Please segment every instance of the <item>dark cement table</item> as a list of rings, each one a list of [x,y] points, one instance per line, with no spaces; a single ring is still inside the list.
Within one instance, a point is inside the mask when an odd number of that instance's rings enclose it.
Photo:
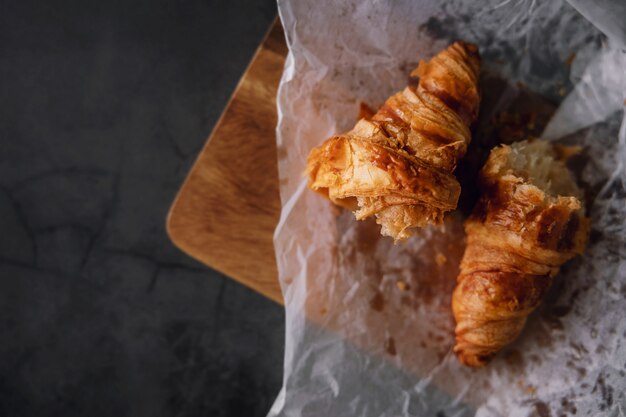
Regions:
[[[68,1],[64,2],[30,1],[3,2],[0,11],[0,416],[264,416],[280,388],[282,376],[284,318],[282,307],[191,260],[174,248],[165,235],[164,222],[170,203],[276,12],[274,0],[225,2],[127,1]]]

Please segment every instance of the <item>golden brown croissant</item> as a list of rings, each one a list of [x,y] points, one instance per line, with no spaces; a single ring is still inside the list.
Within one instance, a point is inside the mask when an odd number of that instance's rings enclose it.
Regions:
[[[467,244],[452,300],[452,306],[457,325],[455,353],[463,364],[476,367],[484,366],[496,352],[514,340],[521,332],[530,313],[537,308],[563,263],[583,252],[589,231],[589,220],[585,217],[580,192],[570,172],[565,166],[566,148],[558,148],[538,139],[495,148],[480,173],[481,197],[472,214],[465,224]]]
[[[408,228],[425,226],[428,222],[440,223],[444,212],[455,209],[461,188],[452,173],[458,161],[465,153],[471,138],[469,127],[477,116],[480,100],[478,88],[479,58],[477,47],[470,43],[456,42],[426,63],[422,61],[412,74],[420,77],[418,87],[410,86],[390,97],[372,117],[360,119],[351,131],[332,137],[310,152],[307,163],[310,188],[323,194],[335,203],[353,209],[358,220],[374,215],[382,226],[381,233],[399,239],[409,237]]]

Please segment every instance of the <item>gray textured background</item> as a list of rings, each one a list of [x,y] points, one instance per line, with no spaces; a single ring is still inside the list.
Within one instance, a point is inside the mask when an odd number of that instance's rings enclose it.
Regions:
[[[282,383],[284,317],[282,308],[186,257],[171,245],[165,234],[164,220],[171,201],[276,12],[273,0],[223,1],[49,1],[0,1],[0,416],[264,416]]]

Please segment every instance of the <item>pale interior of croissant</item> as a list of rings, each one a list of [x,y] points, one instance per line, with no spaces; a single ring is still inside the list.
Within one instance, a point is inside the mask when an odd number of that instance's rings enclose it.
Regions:
[[[543,191],[548,198],[556,198],[560,196],[571,196],[580,198],[582,194],[571,172],[566,166],[565,161],[558,156],[552,144],[539,140],[531,140],[514,143],[509,147],[505,163],[499,166],[499,175],[505,175],[509,174],[519,177]]]

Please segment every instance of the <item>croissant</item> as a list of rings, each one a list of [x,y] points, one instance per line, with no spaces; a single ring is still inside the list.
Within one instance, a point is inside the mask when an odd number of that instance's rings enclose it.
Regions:
[[[494,148],[480,173],[479,184],[481,196],[472,214],[465,223],[467,246],[461,262],[457,285],[453,293],[452,306],[456,324],[456,343],[454,351],[462,364],[474,367],[484,366],[502,348],[513,341],[520,334],[530,313],[537,308],[563,263],[584,252],[589,230],[589,220],[585,216],[581,193],[565,163],[571,148],[556,147],[538,139]]]
[[[452,174],[460,158],[464,156],[471,137],[469,126],[477,117],[480,100],[478,81],[480,61],[477,46],[468,43],[456,42],[426,63],[422,61],[410,75],[419,77],[418,86],[411,85],[389,98],[371,118],[363,118],[348,132],[330,138],[309,153],[307,164],[310,188],[323,194],[336,204],[355,210],[355,216],[359,220],[375,215],[382,234],[398,240],[410,236],[409,229],[431,223],[440,223],[445,212],[456,208],[461,186]]]

